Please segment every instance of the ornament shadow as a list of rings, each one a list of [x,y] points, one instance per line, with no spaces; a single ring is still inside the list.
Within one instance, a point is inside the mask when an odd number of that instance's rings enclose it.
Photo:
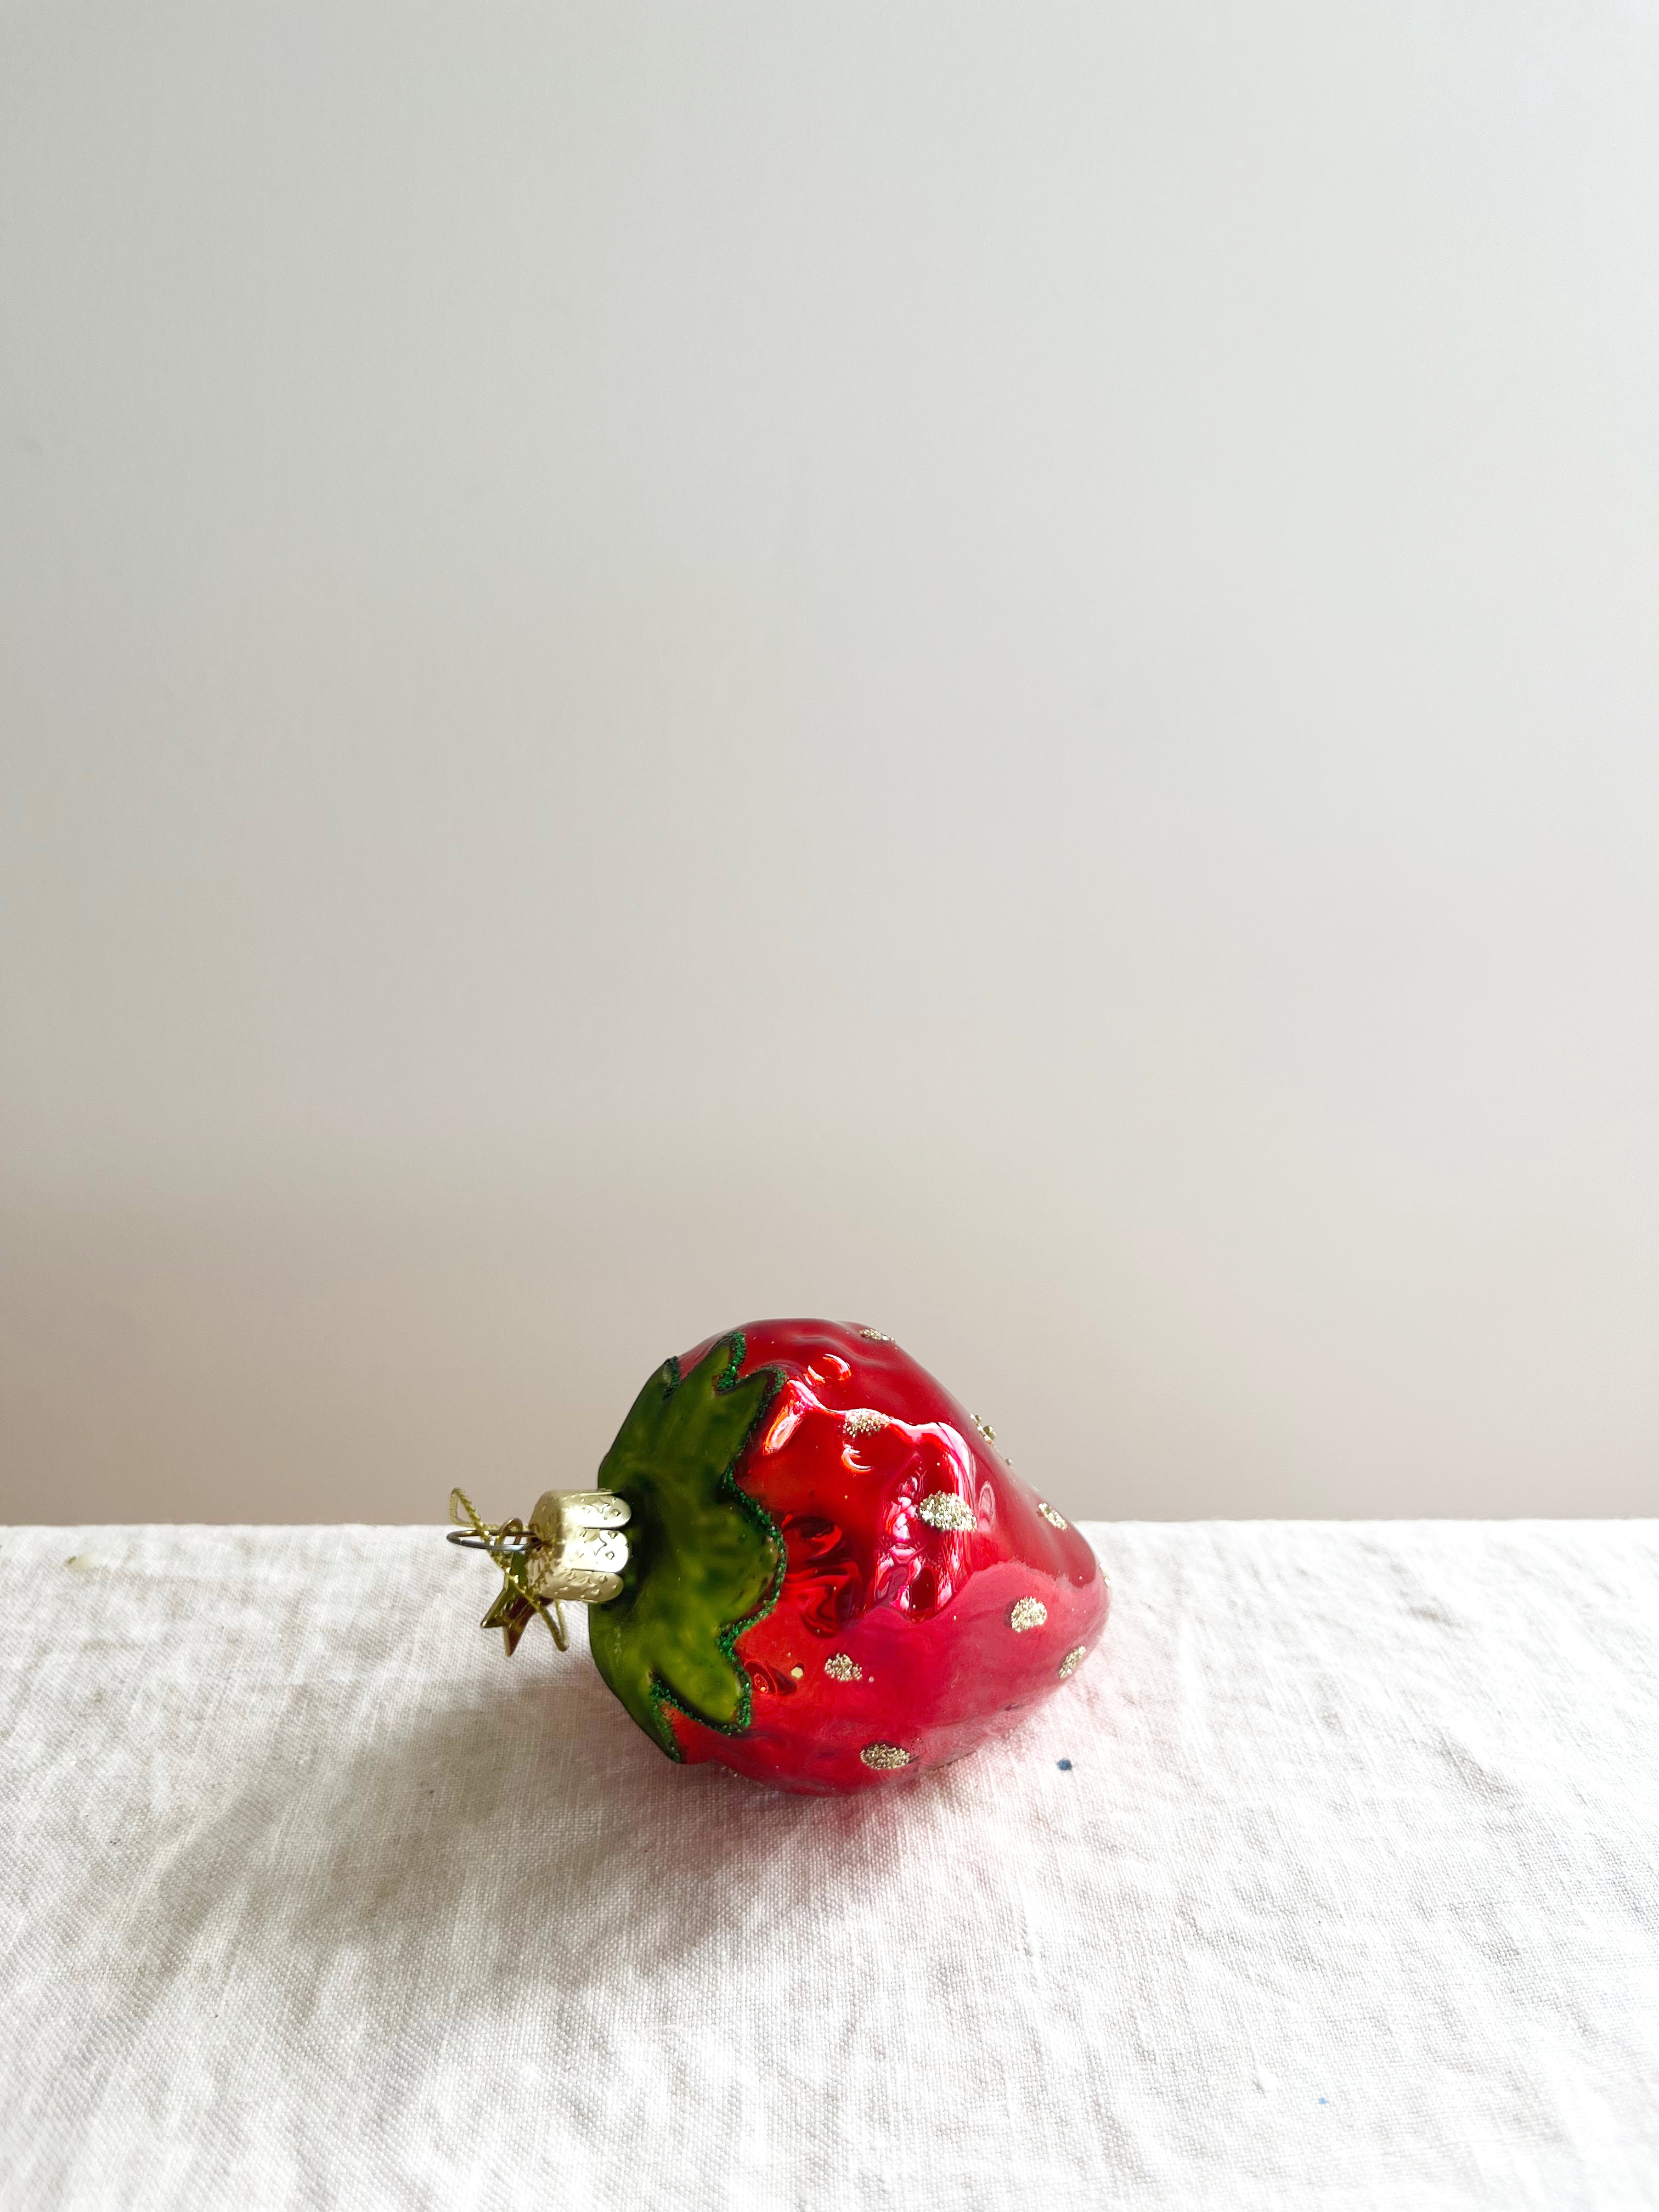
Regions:
[[[916,1811],[951,1794],[951,1778],[895,1778],[895,1786],[851,1799],[798,1798],[755,1787],[719,1767],[680,1768],[660,1758],[586,1666],[567,1662],[421,1715],[366,1741],[349,1729],[330,1732],[326,1696],[296,1698],[258,1766],[200,1818],[137,1907],[125,1973],[132,2002],[160,1978],[226,1980],[228,1994],[268,2003],[271,2032],[301,2033],[313,2006],[348,1989],[368,2028],[388,2037],[537,2008],[568,2008],[572,2025],[620,1996],[649,2004],[653,1988],[714,1974],[728,1989],[740,1986],[745,1958],[775,1951],[806,1894],[819,1926],[860,1923],[869,1893],[890,1884]]]

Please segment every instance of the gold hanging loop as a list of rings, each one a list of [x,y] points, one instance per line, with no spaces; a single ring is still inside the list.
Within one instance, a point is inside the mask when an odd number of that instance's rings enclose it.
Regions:
[[[483,1521],[464,1491],[457,1487],[451,1492],[449,1542],[487,1552],[502,1573],[504,1585],[480,1626],[501,1629],[507,1654],[511,1656],[531,1620],[540,1614],[561,1652],[569,1648],[562,1601],[604,1602],[620,1593],[628,1555],[627,1538],[621,1532],[631,1516],[626,1500],[609,1492],[547,1492],[538,1499],[527,1524],[518,1518],[496,1525]]]

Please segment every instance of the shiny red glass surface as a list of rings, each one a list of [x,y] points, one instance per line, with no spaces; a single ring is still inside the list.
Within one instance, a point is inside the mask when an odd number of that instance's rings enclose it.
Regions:
[[[1046,1518],[1036,1494],[1002,1459],[962,1405],[896,1345],[850,1324],[778,1320],[747,1326],[743,1374],[770,1366],[781,1384],[737,1466],[737,1480],[770,1515],[784,1539],[787,1563],[775,1607],[735,1644],[752,1691],[750,1726],[730,1735],[676,1711],[671,1720],[686,1760],[716,1759],[757,1780],[798,1791],[832,1794],[890,1784],[896,1774],[942,1765],[1018,1723],[1061,1685],[1067,1656],[1092,1650],[1107,1617],[1108,1589],[1091,1548],[1075,1529]],[[713,1340],[684,1356],[691,1370]],[[1036,1608],[1044,1609],[1041,1623],[1017,1628]],[[971,1528],[934,1525],[971,1516]]]

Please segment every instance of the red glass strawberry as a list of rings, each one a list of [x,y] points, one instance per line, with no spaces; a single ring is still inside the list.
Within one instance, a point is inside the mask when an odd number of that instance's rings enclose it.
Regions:
[[[562,1597],[590,1602],[590,1647],[602,1676],[635,1720],[672,1759],[715,1759],[759,1781],[796,1791],[833,1793],[874,1786],[892,1771],[942,1765],[1014,1724],[1076,1669],[1104,1626],[1109,1593],[1090,1546],[994,1452],[993,1434],[878,1330],[819,1321],[767,1321],[709,1340],[650,1378],[602,1464],[594,1492],[547,1493],[525,1526],[488,1528],[460,1497],[477,1540],[496,1555],[507,1580],[484,1626],[502,1627],[509,1652],[537,1611],[563,1644]]]

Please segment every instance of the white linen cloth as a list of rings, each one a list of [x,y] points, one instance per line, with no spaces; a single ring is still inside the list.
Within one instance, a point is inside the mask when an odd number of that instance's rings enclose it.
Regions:
[[[0,2014],[0,2202],[18,2209],[592,2206],[641,2212],[939,2212],[1033,2202],[1050,2212],[1449,2212],[1659,2206],[1659,1522],[1105,1525],[1089,1528],[1116,1591],[1103,1648],[1014,1735],[934,1776],[897,1775],[855,1801],[795,1799],[663,1759],[599,1681],[578,1634],[562,1659],[538,1628],[510,1664],[476,1626],[498,1578],[430,1528],[156,1528],[0,1530],[5,2002]]]

